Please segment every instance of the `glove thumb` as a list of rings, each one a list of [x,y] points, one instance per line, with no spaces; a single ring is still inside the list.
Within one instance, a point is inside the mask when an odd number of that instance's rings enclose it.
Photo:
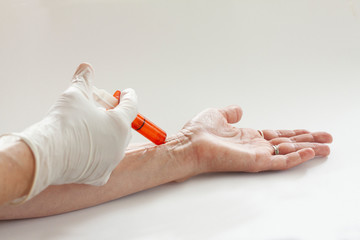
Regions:
[[[130,88],[126,89],[121,92],[120,100],[120,103],[113,109],[109,110],[109,112],[113,112],[113,114],[115,114],[119,116],[126,121],[126,124],[130,125],[135,118],[138,112],[137,107],[137,96],[134,90]]]

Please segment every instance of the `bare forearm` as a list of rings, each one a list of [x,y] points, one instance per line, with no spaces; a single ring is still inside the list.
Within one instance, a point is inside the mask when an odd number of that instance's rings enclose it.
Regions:
[[[19,198],[27,194],[30,190],[33,181],[35,165],[31,150],[29,148],[23,141],[17,141],[12,143],[6,144],[2,143],[0,147],[0,206],[6,203]]]
[[[13,219],[38,217],[52,215],[67,212],[92,206],[116,199],[130,194],[150,188],[169,182],[178,180],[189,176],[194,175],[194,168],[191,164],[191,155],[188,149],[185,136],[179,139],[175,138],[164,145],[158,146],[154,146],[151,144],[130,148],[126,153],[125,157],[113,172],[107,184],[101,187],[79,184],[72,184],[55,186],[51,186],[37,196],[33,199],[21,205],[15,206],[5,206],[0,209],[0,219]]]

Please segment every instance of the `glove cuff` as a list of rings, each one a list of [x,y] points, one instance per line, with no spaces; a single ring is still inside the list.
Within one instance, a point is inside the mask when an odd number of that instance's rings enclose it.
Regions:
[[[35,169],[33,181],[29,192],[27,195],[21,197],[14,200],[10,202],[10,204],[15,205],[21,204],[33,197],[33,196],[37,194],[34,192],[38,192],[35,187],[38,177],[38,165],[37,161],[38,157],[36,157],[36,148],[32,147],[32,143],[28,139],[23,137],[19,134],[15,133],[10,133],[6,134],[0,135],[0,145],[3,144],[9,144],[21,141],[25,142],[29,147],[33,153],[35,161]]]
[[[10,135],[26,143],[31,150],[33,154],[35,162],[35,169],[33,182],[30,190],[26,197],[21,198],[23,199],[18,199],[13,202],[15,204],[19,204],[31,199],[53,183],[55,178],[58,176],[52,171],[52,167],[50,163],[50,159],[55,157],[50,155],[52,148],[52,142],[44,132],[51,131],[50,126],[46,126],[48,125],[42,121],[35,124],[28,128],[24,131],[20,133],[11,133]]]

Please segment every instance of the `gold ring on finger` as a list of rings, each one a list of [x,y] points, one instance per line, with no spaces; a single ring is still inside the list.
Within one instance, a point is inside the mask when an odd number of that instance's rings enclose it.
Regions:
[[[279,146],[277,145],[272,145],[272,146],[274,150],[274,155],[279,155],[280,154],[279,150]]]
[[[257,130],[261,136],[263,139],[264,137],[264,135],[262,130]]]

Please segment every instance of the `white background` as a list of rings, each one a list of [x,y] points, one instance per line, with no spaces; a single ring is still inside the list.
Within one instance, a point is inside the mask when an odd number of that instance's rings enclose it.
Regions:
[[[333,135],[332,154],[327,158],[318,158],[285,172],[213,174],[199,176],[182,183],[171,183],[95,207],[62,215],[38,219],[0,222],[0,239],[230,239],[360,239],[360,161],[359,157],[360,87],[360,0],[313,0],[293,1],[267,0],[217,1],[185,0],[180,1],[108,0],[37,0],[1,0],[0,5],[0,133],[19,131],[43,118],[60,93],[66,89],[78,64],[84,61],[92,63],[96,73],[95,86],[111,91],[132,87],[138,92],[140,111],[172,135],[187,121],[204,108],[239,104],[244,110],[243,120],[236,126],[260,129],[285,129],[304,128],[314,131],[328,131]],[[134,131],[133,142],[148,141]]]

